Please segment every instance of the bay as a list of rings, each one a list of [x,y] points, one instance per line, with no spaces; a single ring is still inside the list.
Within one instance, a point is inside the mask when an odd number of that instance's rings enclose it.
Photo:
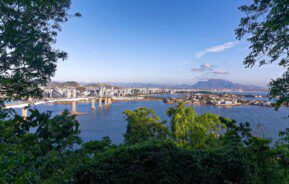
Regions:
[[[132,101],[128,102],[114,102],[109,106],[102,108],[98,108],[93,111],[90,109],[91,105],[90,103],[77,103],[77,112],[87,112],[87,115],[78,115],[77,118],[80,124],[81,135],[80,135],[85,142],[92,140],[99,140],[105,136],[109,136],[114,144],[119,144],[123,142],[123,134],[126,130],[126,124],[123,113],[126,110],[134,110],[141,107],[145,107],[154,109],[157,115],[163,120],[168,120],[167,125],[169,125],[169,119],[165,113],[167,109],[176,105],[177,104],[166,104],[161,101]],[[230,107],[206,105],[193,105],[193,107],[198,114],[211,113],[215,113],[221,116],[235,119],[238,123],[243,122],[249,122],[254,133],[255,134],[262,137],[264,136],[273,140],[277,140],[279,131],[283,130],[289,126],[289,119],[285,119],[283,118],[289,115],[289,108],[282,108],[278,111],[273,110],[275,108],[255,106],[234,106]],[[71,105],[61,104],[41,104],[30,108],[36,108],[43,112],[48,110],[52,112],[54,116],[58,114],[66,109],[71,110]],[[20,113],[21,109],[15,109]]]

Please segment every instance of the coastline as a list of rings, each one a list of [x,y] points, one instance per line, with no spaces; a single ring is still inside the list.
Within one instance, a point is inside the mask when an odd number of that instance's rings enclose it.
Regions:
[[[254,104],[250,104],[249,102],[239,103],[218,104],[210,103],[198,103],[189,101],[179,97],[170,99],[171,100],[165,101],[164,97],[159,96],[141,95],[137,95],[139,96],[123,97],[118,97],[112,98],[112,102],[131,102],[136,101],[134,102],[141,101],[164,101],[164,103],[169,104],[176,104],[179,102],[184,102],[185,104],[196,105],[210,105],[223,107],[244,106],[254,106],[273,107],[274,109],[274,106],[270,106]],[[17,104],[7,104],[6,109],[11,108],[23,108],[31,106],[34,106],[42,104],[70,104],[74,101],[77,101],[77,103],[91,103],[90,98],[86,97],[79,97],[81,98],[76,98],[56,99],[44,99],[40,101],[19,103]]]

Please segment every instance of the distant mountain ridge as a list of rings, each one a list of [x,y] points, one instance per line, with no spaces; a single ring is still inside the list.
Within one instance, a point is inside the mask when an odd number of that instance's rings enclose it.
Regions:
[[[47,84],[47,87],[53,88],[57,87],[64,88],[76,88],[80,86],[92,86],[96,87],[101,86],[105,86],[111,88],[109,87],[113,87],[117,88],[119,86],[113,86],[108,84],[98,83],[87,83],[72,81],[60,82],[52,81]]]
[[[159,84],[143,83],[130,83],[114,82],[109,82],[105,83],[107,84],[123,87],[132,88],[136,87],[134,88],[167,88],[184,89],[191,89],[192,87],[192,86],[185,84],[174,85],[172,84],[173,85],[165,84]]]
[[[192,88],[199,89],[234,89],[251,90],[266,90],[266,88],[258,86],[252,85],[247,85],[236,83],[231,82],[226,80],[220,79],[210,79],[206,81],[200,81],[193,85]]]
[[[210,79],[206,81],[200,81],[193,85],[181,84],[162,84],[140,83],[133,83],[111,82],[102,82],[104,83],[92,82],[88,83],[71,81],[65,82],[51,82],[46,86],[53,87],[51,86],[58,87],[78,87],[79,85],[92,86],[97,86],[101,85],[118,87],[123,88],[161,88],[188,89],[236,89],[249,90],[247,91],[254,90],[258,90],[262,91],[267,89],[263,87],[252,85],[245,85],[237,83],[234,83],[226,80],[220,79]]]

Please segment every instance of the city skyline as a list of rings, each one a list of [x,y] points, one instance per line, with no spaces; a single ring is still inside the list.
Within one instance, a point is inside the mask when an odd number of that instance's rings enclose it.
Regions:
[[[234,30],[238,26],[241,15],[238,9],[242,2],[221,0],[217,2],[212,0],[209,7],[206,2],[194,1],[167,1],[161,0],[157,2],[151,0],[145,1],[134,1],[130,0],[118,1],[112,1],[73,0],[71,12],[80,12],[83,17],[73,19],[63,25],[63,30],[59,35],[56,47],[68,52],[69,56],[67,61],[60,62],[53,81],[103,82],[143,83],[164,84],[193,84],[200,80],[215,78],[223,79],[238,83],[265,86],[270,80],[279,77],[284,70],[275,65],[249,68],[245,68],[242,62],[249,51],[247,41],[236,41]]]

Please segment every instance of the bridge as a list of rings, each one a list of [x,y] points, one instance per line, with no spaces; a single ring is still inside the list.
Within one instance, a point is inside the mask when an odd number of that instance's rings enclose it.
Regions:
[[[98,108],[102,108],[108,106],[112,104],[112,98],[110,97],[101,97],[99,98],[92,97],[88,98],[79,98],[63,99],[59,99],[47,101],[48,103],[59,102],[71,102],[72,107],[71,110],[71,114],[76,114],[74,115],[80,114],[84,114],[80,112],[77,112],[77,101],[79,101],[86,100],[91,102],[91,110],[95,110],[96,109],[95,102],[98,101]],[[42,104],[47,102],[41,101],[43,102],[38,102],[30,104],[29,103],[25,103],[13,105],[14,104],[5,106],[6,109],[13,108],[21,108],[22,110],[22,116],[25,118],[27,118],[28,114],[28,107],[31,105],[37,105]]]
[[[95,102],[98,101],[98,108],[102,108],[108,106],[112,104],[112,98],[110,97],[105,97],[97,98],[91,97],[93,98],[88,98],[89,101],[90,99],[91,105],[91,110],[95,110],[96,109]],[[77,112],[77,101],[73,100],[72,101],[72,105],[71,114],[82,114],[81,112]]]

